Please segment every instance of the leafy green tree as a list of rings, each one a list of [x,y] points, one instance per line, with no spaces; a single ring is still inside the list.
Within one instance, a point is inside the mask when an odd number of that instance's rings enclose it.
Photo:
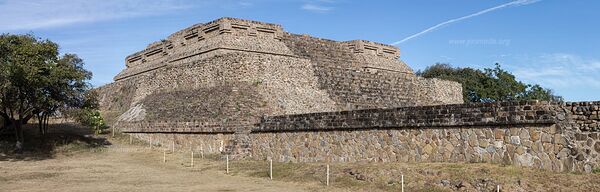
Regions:
[[[515,76],[509,72],[505,70],[498,64],[493,68],[486,68],[482,71],[477,69],[469,68],[455,68],[447,64],[438,63],[429,67],[422,71],[417,72],[417,75],[428,78],[436,78],[460,82],[463,86],[463,97],[465,102],[484,102],[507,101],[535,100],[556,101],[562,101],[562,97],[554,95],[551,90],[544,88],[537,84],[533,85],[523,83],[517,80]]]
[[[47,121],[47,117],[52,114],[61,106],[76,106],[80,103],[84,91],[89,89],[88,81],[91,77],[91,73],[83,69],[83,62],[75,55],[59,55],[59,48],[57,44],[48,40],[43,40],[31,35],[16,35],[2,34],[0,38],[0,116],[14,128],[16,141],[16,148],[19,152],[24,142],[22,125],[36,115],[40,121],[40,131],[44,132],[43,126]]]
[[[91,77],[91,73],[87,71],[83,68],[83,60],[72,54],[66,54],[60,58],[57,63],[49,68],[45,76],[39,77],[45,80],[46,85],[43,90],[43,95],[38,103],[37,110],[37,118],[39,122],[39,128],[41,133],[44,134],[48,131],[48,120],[49,116],[55,113],[58,109],[68,107],[75,108],[84,107],[85,103],[85,94],[89,87],[87,82]]]

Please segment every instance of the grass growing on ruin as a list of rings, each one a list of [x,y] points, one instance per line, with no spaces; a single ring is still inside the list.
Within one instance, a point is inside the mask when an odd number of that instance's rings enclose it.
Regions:
[[[583,191],[595,189],[600,186],[600,175],[598,170],[594,170],[594,174],[570,173],[560,173],[535,169],[519,167],[510,165],[479,163],[396,163],[368,162],[342,163],[330,163],[330,187],[325,186],[326,180],[326,163],[283,163],[275,161],[273,165],[273,181],[286,182],[310,186],[308,190],[315,191],[331,190],[352,191],[399,191],[401,187],[401,176],[404,175],[405,191],[453,191],[457,190],[482,191],[494,191],[499,184],[504,191],[529,191],[543,189],[549,189]],[[182,150],[174,153],[167,152],[169,159],[167,164],[186,168],[193,172],[217,171],[225,174],[225,156],[220,154],[206,154],[202,160],[199,154],[195,155],[196,159],[194,168],[189,167],[189,151]],[[236,177],[248,177],[269,180],[269,160],[237,160],[230,158],[229,175]],[[124,144],[129,144],[129,135],[118,135],[110,140]],[[135,139],[132,146],[149,148],[147,143]],[[154,163],[161,165],[161,158],[155,156]],[[152,150],[157,154],[161,153],[162,148],[158,147]]]
[[[567,190],[573,187],[578,189],[575,191],[593,189],[600,185],[599,174],[561,173],[514,166],[478,163],[378,163],[330,163],[331,174],[330,181],[330,187],[348,190],[389,191],[399,191],[401,187],[401,176],[404,175],[405,190],[412,191],[443,191],[466,190],[494,191],[499,184],[504,191],[516,191],[523,190],[528,191],[540,189],[560,189]],[[280,163],[274,162],[273,169],[274,180],[299,183],[307,183],[325,186],[326,164],[322,163]],[[269,179],[268,161],[240,160],[242,161],[230,161],[230,175],[256,177]]]

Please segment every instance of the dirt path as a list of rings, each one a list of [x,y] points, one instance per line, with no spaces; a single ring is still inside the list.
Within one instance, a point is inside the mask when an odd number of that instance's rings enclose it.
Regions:
[[[83,152],[69,156],[59,156],[51,159],[34,161],[0,161],[0,191],[7,191],[299,191],[316,190],[323,187],[305,183],[301,184],[268,180],[268,179],[230,175],[225,174],[219,162],[196,160],[194,168],[189,167],[189,161],[184,160],[183,154],[167,154],[168,163],[162,163],[162,152],[156,149],[152,150],[142,147],[120,146],[114,145],[100,152]]]

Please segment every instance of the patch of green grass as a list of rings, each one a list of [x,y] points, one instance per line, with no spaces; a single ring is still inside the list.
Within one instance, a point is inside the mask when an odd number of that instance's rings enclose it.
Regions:
[[[598,168],[594,168],[592,171],[593,174],[600,174],[600,167],[596,167]]]
[[[462,164],[457,163],[455,164],[449,164],[445,166],[444,167],[448,169],[463,169],[466,167]]]

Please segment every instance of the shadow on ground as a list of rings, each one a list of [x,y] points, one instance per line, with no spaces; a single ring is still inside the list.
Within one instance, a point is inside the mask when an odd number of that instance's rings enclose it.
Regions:
[[[34,161],[54,158],[58,150],[73,151],[78,151],[70,149],[94,149],[103,147],[111,144],[106,138],[105,136],[94,134],[92,129],[75,123],[63,123],[59,124],[49,124],[47,135],[41,135],[36,124],[29,124],[24,126],[25,143],[22,154],[14,153],[14,146],[15,142],[14,135],[10,132],[0,135],[0,161]]]

